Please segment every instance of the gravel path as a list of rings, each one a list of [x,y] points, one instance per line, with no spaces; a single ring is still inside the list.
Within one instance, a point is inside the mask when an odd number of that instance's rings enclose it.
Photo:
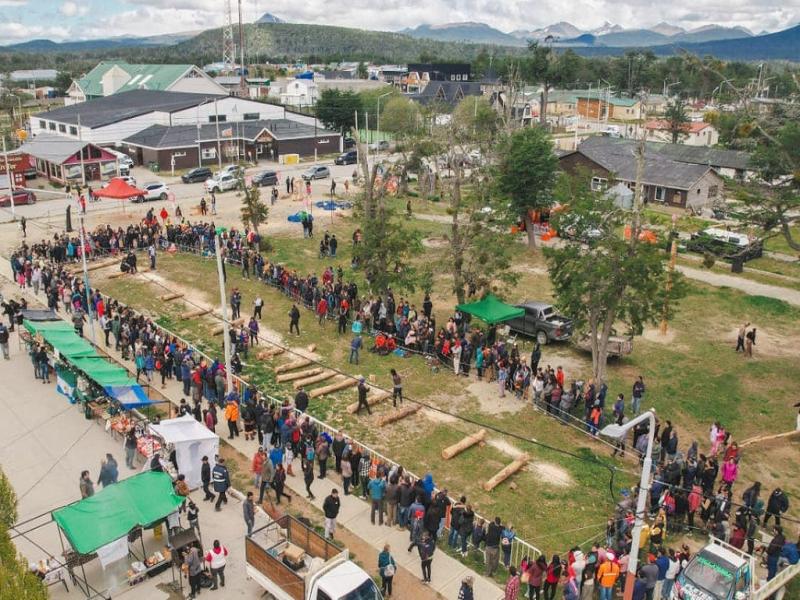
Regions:
[[[720,274],[706,270],[677,265],[676,268],[687,277],[718,287],[727,287],[741,291],[749,295],[760,295],[779,299],[796,306],[800,306],[800,291],[786,288],[779,286],[765,284],[729,275]]]

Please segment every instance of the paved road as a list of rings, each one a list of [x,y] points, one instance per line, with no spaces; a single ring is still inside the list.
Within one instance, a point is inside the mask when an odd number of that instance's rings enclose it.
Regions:
[[[707,270],[697,269],[677,264],[676,268],[687,277],[718,287],[727,287],[741,291],[749,295],[760,295],[779,299],[796,306],[800,306],[800,291],[779,286],[765,284],[739,277],[717,273]]]

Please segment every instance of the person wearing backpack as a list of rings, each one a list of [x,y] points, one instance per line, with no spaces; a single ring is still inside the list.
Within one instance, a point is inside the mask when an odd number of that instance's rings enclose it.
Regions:
[[[394,558],[391,556],[389,544],[385,544],[381,553],[379,553],[378,562],[379,573],[381,577],[381,593],[388,597],[392,597],[392,583],[397,567]]]

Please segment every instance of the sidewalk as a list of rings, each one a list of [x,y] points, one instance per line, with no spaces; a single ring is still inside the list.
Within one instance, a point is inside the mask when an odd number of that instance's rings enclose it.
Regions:
[[[329,472],[336,478],[328,477],[324,482],[316,478],[311,488],[317,499],[307,500],[299,459],[292,464],[296,477],[287,477],[287,487],[291,493],[321,510],[324,499],[334,488],[340,491],[341,509],[337,522],[375,549],[376,557],[386,543],[390,544],[393,556],[400,567],[407,569],[416,577],[421,577],[420,563],[417,551],[405,552],[408,545],[408,533],[393,527],[372,525],[370,521],[370,505],[352,494],[345,497],[339,479],[332,467]],[[456,600],[462,579],[470,575],[474,577],[474,595],[477,600],[495,600],[503,597],[502,590],[495,582],[476,573],[439,549],[434,555],[430,588],[449,600]],[[229,440],[225,439],[224,424],[220,422],[218,434],[232,447],[250,459],[258,447],[258,441],[245,441],[243,436]],[[132,360],[125,361],[113,347],[105,347],[99,326],[95,321],[95,332],[99,350],[135,373],[135,366]],[[184,396],[182,385],[174,379],[167,381],[167,388],[162,388],[157,384],[153,386],[176,406]],[[35,297],[30,288],[23,293],[30,299],[42,300],[44,296]],[[7,277],[11,267],[5,260],[1,273]],[[86,339],[91,339],[88,328],[84,331]]]

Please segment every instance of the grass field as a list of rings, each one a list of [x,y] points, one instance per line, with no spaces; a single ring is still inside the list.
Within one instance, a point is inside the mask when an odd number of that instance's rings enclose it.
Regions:
[[[485,517],[496,513],[515,524],[521,537],[548,551],[561,551],[602,532],[612,501],[608,470],[590,460],[594,454],[608,462],[608,449],[524,406],[510,406],[473,390],[466,379],[443,372],[432,374],[421,358],[379,357],[363,350],[361,365],[347,365],[349,335],[338,337],[334,322],[320,328],[310,311],[301,312],[301,337],[287,337],[289,300],[279,292],[252,280],[243,280],[236,268],[228,267],[228,287],[238,286],[244,295],[243,313],[247,313],[257,292],[266,302],[262,325],[282,335],[286,343],[301,349],[314,342],[321,362],[350,374],[373,374],[378,385],[390,387],[389,368],[395,368],[403,374],[406,395],[467,419],[573,452],[589,460],[585,461],[537,446],[517,438],[491,433],[492,442],[445,463],[439,456],[442,448],[477,428],[468,422],[426,411],[393,426],[379,429],[375,417],[352,417],[343,410],[356,396],[352,390],[311,402],[311,413],[394,458],[419,475],[431,470],[437,483],[455,495],[463,492]],[[684,449],[695,438],[706,449],[708,426],[719,418],[738,440],[762,433],[783,431],[793,427],[800,311],[772,298],[747,296],[736,291],[691,283],[689,295],[682,303],[665,339],[651,333],[636,339],[634,354],[610,366],[609,398],[623,391],[627,398],[635,375],[642,374],[648,387],[645,405],[655,407],[661,417],[675,421]],[[161,256],[157,274],[162,284],[148,280],[149,275],[96,282],[102,291],[158,318],[163,325],[219,356],[223,338],[211,336],[212,319],[179,320],[179,314],[188,308],[181,301],[165,304],[157,299],[166,289],[184,291],[197,301],[213,304],[218,301],[214,261],[186,255]],[[339,221],[330,228],[341,239],[338,259],[318,259],[317,241],[285,237],[271,239],[276,249],[268,257],[305,273],[320,273],[327,265],[342,266],[349,281],[351,224]],[[796,499],[800,493],[792,458],[800,444],[790,443],[745,451],[741,478],[746,481],[758,478],[769,488],[778,481]],[[550,298],[550,285],[541,256],[525,253],[521,248],[516,270],[521,280],[506,294],[507,299]],[[437,266],[432,298],[440,324],[449,315],[453,302],[446,270],[438,267],[445,250],[432,244],[420,260]],[[569,379],[589,376],[589,356],[565,345],[545,346],[542,364],[564,365]],[[517,451],[530,452],[535,466],[513,478],[516,490],[505,484],[488,494],[477,485],[510,462]],[[293,391],[275,383],[271,363],[248,359],[245,373],[263,390],[279,396]],[[760,329],[755,359],[749,361],[734,352],[736,328],[748,320]],[[446,224],[418,220],[413,222],[426,238],[442,238]],[[623,473],[616,478],[613,493],[633,479]],[[413,293],[410,302],[421,305],[421,292]],[[520,339],[523,354],[530,351],[530,345]],[[565,482],[553,476],[554,471],[566,474]],[[326,228],[319,218],[316,229],[321,234]],[[383,414],[391,407],[384,405],[375,411]]]

